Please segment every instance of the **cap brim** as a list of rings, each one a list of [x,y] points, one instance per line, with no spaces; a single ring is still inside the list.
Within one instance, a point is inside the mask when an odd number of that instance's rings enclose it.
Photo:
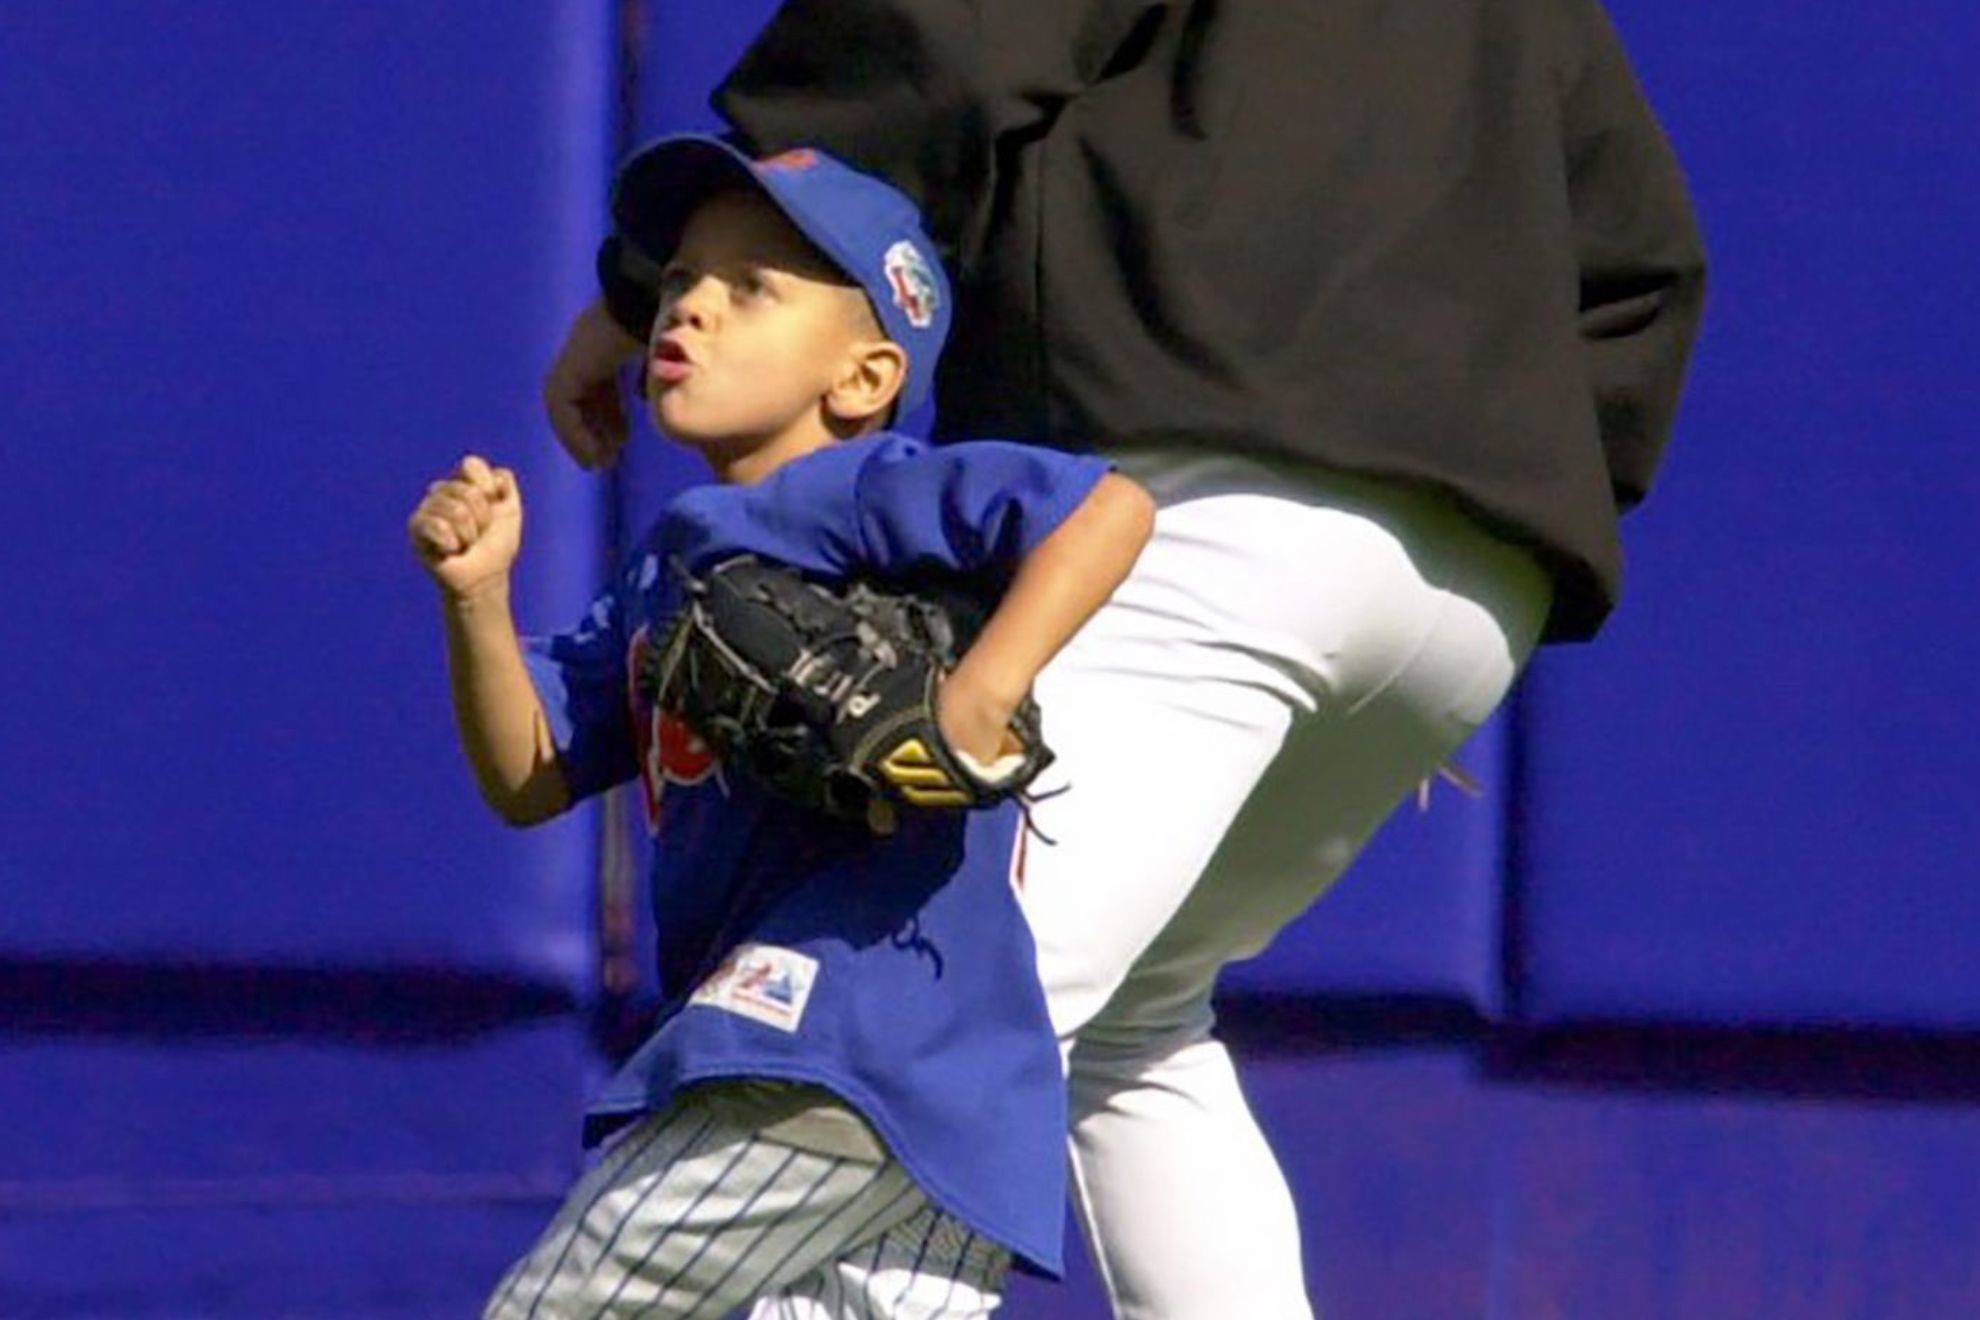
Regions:
[[[708,196],[725,188],[741,185],[768,196],[747,158],[718,139],[699,135],[684,135],[662,139],[639,150],[619,170],[611,201],[612,220],[620,235],[653,260],[664,261],[672,255],[693,212]]]

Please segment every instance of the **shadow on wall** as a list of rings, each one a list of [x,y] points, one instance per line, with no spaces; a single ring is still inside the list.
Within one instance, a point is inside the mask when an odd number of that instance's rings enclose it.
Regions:
[[[1504,1085],[1657,1093],[1954,1104],[1980,1103],[1980,1035],[1861,1028],[1597,1023],[1539,1028],[1488,1022],[1467,1005],[1406,997],[1346,998],[1322,1002],[1300,997],[1252,994],[1219,998],[1219,1033],[1242,1059],[1313,1058],[1373,1051],[1453,1047],[1472,1049],[1483,1080]]]
[[[567,1015],[577,1006],[569,992],[501,977],[444,967],[336,968],[218,966],[187,963],[0,961],[0,1004],[5,1004],[9,1036],[75,1036],[162,1041],[201,1038],[284,1039],[382,1046],[453,1044],[521,1023]]]

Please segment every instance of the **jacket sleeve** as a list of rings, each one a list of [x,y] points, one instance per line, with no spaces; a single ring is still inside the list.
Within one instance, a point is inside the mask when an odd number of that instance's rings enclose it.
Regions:
[[[1167,6],[1159,0],[787,0],[717,90],[713,102],[750,150],[760,153],[813,144],[890,181],[921,205],[927,230],[952,262],[967,263],[977,249],[997,197],[999,145],[1044,133],[1067,100],[1116,69]]]
[[[1669,438],[1703,307],[1706,258],[1682,170],[1636,79],[1614,27],[1597,0],[1566,0],[1572,41],[1565,82],[1564,117],[1573,242],[1580,273],[1580,331],[1616,503],[1625,512],[1647,497]]]

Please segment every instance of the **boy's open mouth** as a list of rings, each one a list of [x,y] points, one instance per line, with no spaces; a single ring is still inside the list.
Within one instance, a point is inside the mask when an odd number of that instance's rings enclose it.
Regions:
[[[664,383],[673,383],[685,378],[693,369],[693,364],[686,351],[679,343],[669,339],[662,339],[653,349],[649,362],[649,374],[655,379]]]

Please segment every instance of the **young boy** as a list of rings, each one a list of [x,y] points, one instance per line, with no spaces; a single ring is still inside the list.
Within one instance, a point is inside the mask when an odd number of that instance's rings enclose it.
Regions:
[[[620,176],[614,211],[642,252],[663,255],[645,388],[658,426],[703,454],[719,480],[675,499],[574,631],[522,641],[508,610],[508,574],[520,548],[522,497],[513,474],[471,456],[429,491],[408,522],[415,551],[440,586],[460,738],[486,799],[511,824],[533,824],[636,774],[646,789],[665,1008],[660,1025],[587,1114],[587,1138],[619,1133],[538,1242],[495,1288],[486,1316],[720,1316],[755,1300],[755,1316],[971,1316],[993,1311],[1010,1258],[1056,1273],[1063,1217],[1064,1083],[1015,889],[1021,882],[1020,811],[904,812],[887,838],[801,810],[732,775],[642,688],[640,659],[681,605],[673,563],[694,573],[745,552],[827,579],[961,584],[991,606],[988,621],[941,688],[938,720],[955,747],[984,764],[996,760],[1011,714],[1044,664],[1124,578],[1153,526],[1149,497],[1094,458],[992,441],[933,449],[883,428],[926,394],[949,321],[949,289],[911,203],[887,186],[809,150],[752,163],[712,138],[667,138],[634,156]]]

